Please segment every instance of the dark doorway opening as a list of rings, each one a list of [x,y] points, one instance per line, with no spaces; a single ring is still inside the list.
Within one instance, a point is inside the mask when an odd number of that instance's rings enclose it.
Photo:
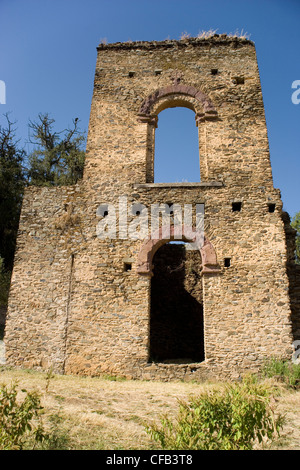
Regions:
[[[198,250],[186,250],[186,243],[167,243],[156,252],[153,258],[154,269],[151,284],[150,340],[149,351],[149,361],[173,363],[183,363],[200,362],[204,360],[203,300],[201,269],[201,257]]]

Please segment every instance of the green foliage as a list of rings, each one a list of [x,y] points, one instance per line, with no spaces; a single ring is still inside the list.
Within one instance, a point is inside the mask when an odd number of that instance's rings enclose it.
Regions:
[[[29,164],[28,175],[30,184],[38,186],[53,186],[74,184],[82,177],[84,164],[85,156],[82,146],[85,141],[83,133],[78,130],[78,119],[73,120],[73,129],[65,129],[63,136],[53,130],[53,124],[55,121],[46,114],[39,114],[37,122],[30,122],[29,127],[32,130],[31,143],[37,147],[29,156]]]
[[[20,391],[25,394],[23,401],[18,400],[18,391],[15,383],[9,388],[5,385],[0,385],[0,450],[34,450],[38,449],[47,450],[60,450],[68,448],[69,440],[68,434],[62,427],[63,418],[57,413],[49,417],[48,431],[46,431],[41,419],[44,410],[41,404],[40,397],[37,392],[28,392],[24,389]]]
[[[262,372],[263,376],[269,378],[275,377],[284,383],[291,388],[300,388],[300,364],[294,364],[289,361],[280,359],[275,357],[267,361],[264,366]]]
[[[296,230],[297,230],[296,239],[296,263],[299,264],[300,264],[300,210],[293,218],[291,224],[292,227]]]
[[[13,260],[15,248],[15,243],[18,226],[25,181],[25,176],[23,166],[25,155],[25,151],[18,148],[18,142],[16,139],[14,125],[6,113],[6,127],[0,126],[0,256],[4,258],[5,262],[6,268],[12,269]]]
[[[9,388],[3,384],[0,389],[0,450],[20,450],[24,448],[29,439],[32,443],[32,449],[34,449],[37,443],[40,443],[47,437],[39,420],[40,413],[42,409],[39,396],[36,392],[21,391],[26,394],[22,402],[18,403],[17,398],[17,388],[15,384]]]
[[[19,143],[16,139],[14,124],[6,113],[6,124],[0,127],[0,257],[4,259],[5,268],[8,272],[12,270],[22,200],[25,187],[29,184],[40,186],[68,185],[74,184],[82,177],[85,157],[82,147],[85,141],[84,134],[78,130],[78,119],[74,120],[72,129],[67,129],[61,132],[53,132],[53,126],[54,120],[49,118],[48,114],[40,114],[36,122],[29,122],[29,128],[31,132],[31,143],[36,147],[28,157],[25,151],[19,148]],[[6,285],[9,274],[5,275],[2,269],[0,284],[1,284],[0,303],[6,297],[6,290],[1,286]]]
[[[122,376],[118,376],[109,374],[103,374],[102,377],[103,378],[106,380],[113,381],[126,381],[126,377]]]
[[[241,383],[228,385],[224,388],[213,392],[206,392],[197,397],[191,398],[189,402],[181,402],[176,420],[172,420],[166,417],[161,420],[161,426],[153,425],[146,428],[147,432],[159,443],[163,449],[174,450],[251,450],[255,442],[261,443],[267,439],[272,439],[279,431],[284,421],[282,416],[275,417],[271,404],[273,399],[271,390],[262,384],[258,383],[254,377],[249,377]]]

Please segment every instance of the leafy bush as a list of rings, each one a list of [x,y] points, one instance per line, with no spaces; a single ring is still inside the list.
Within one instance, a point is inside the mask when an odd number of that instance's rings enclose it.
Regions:
[[[300,388],[300,364],[294,364],[287,360],[282,360],[275,357],[266,362],[262,371],[263,376],[269,378],[275,377],[285,383],[288,387],[295,388]]]
[[[26,395],[21,403],[17,403],[17,388],[15,383],[9,389],[6,385],[1,385],[0,392],[0,450],[22,450],[29,439],[32,443],[32,449],[38,443],[43,441],[46,436],[39,419],[40,413],[42,409],[39,396],[36,392],[29,392],[22,390]]]
[[[37,449],[50,450],[59,450],[68,449],[70,442],[67,431],[62,427],[63,417],[56,413],[48,416],[47,425],[47,433],[41,419],[44,409],[41,405],[40,397],[37,392],[27,392],[24,388],[20,391],[25,394],[23,401],[18,400],[18,394],[17,385],[13,384],[10,388],[3,384],[0,387],[0,450],[33,450]],[[53,377],[52,376],[47,377],[46,392],[49,385],[48,381]]]
[[[161,426],[151,425],[146,428],[147,432],[159,443],[163,449],[176,450],[249,450],[253,448],[255,441],[260,443],[277,435],[285,420],[279,414],[276,418],[271,404],[274,399],[272,395],[272,390],[265,385],[259,384],[254,377],[249,377],[241,383],[228,385],[221,389],[213,392],[206,392],[197,397],[191,398],[189,402],[181,402],[177,418],[173,421],[167,417],[161,420]]]
[[[9,388],[5,385],[0,385],[0,450],[20,450],[24,449],[29,450],[41,449],[46,450],[58,450],[67,449],[69,444],[69,438],[67,433],[61,426],[63,419],[59,414],[54,414],[49,417],[48,432],[46,432],[40,416],[44,410],[41,404],[40,398],[37,392],[28,392],[22,388],[21,392],[26,393],[23,401],[17,400],[18,393],[16,383]]]

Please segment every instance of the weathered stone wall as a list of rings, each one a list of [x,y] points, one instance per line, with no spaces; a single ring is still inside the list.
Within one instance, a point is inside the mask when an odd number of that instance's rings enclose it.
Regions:
[[[220,37],[211,39],[99,45],[88,137],[86,163],[83,181],[71,188],[31,188],[26,192],[22,211],[5,337],[8,363],[30,367],[51,367],[62,373],[98,374],[106,372],[138,378],[169,380],[175,378],[237,377],[245,371],[257,370],[268,356],[290,357],[292,352],[292,325],[290,287],[287,271],[288,256],[280,192],[273,187],[263,103],[254,45],[249,41]],[[101,218],[97,207],[112,204],[116,209],[116,220],[120,222],[119,197],[126,197],[128,204],[143,204],[149,211],[153,203],[205,204],[205,234],[217,254],[219,268],[203,270],[198,289],[202,291],[204,318],[204,361],[170,365],[150,360],[151,271],[140,274],[137,264],[140,251],[145,245],[144,240],[132,240],[123,232],[115,238],[99,239],[95,230]],[[161,110],[174,105],[186,106],[194,110],[198,127],[201,168],[201,184],[153,184],[153,169],[155,128]],[[129,209],[127,216],[129,225],[135,217]],[[232,203],[241,203],[240,210],[233,210]]]
[[[70,273],[71,267],[71,255],[77,243],[81,243],[81,235],[79,227],[74,227],[68,214],[70,206],[70,200],[75,201],[78,187],[70,188],[29,188],[25,195],[22,210],[18,237],[18,241],[10,292],[8,318],[6,323],[7,361],[11,360],[17,364],[32,367],[36,366],[49,367],[54,363],[56,368],[62,369],[65,358],[67,317],[68,313]]]

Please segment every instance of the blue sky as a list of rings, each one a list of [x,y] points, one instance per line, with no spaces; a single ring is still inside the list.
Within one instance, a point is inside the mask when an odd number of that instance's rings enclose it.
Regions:
[[[6,104],[0,104],[0,125],[5,123],[3,113],[10,112],[11,119],[16,120],[21,143],[28,149],[28,119],[34,120],[40,112],[48,112],[56,121],[56,130],[61,130],[72,124],[72,118],[79,117],[82,129],[87,130],[88,126],[96,59],[96,47],[104,38],[109,42],[149,40],[179,39],[184,32],[196,37],[199,31],[213,29],[220,33],[233,33],[237,30],[247,32],[255,43],[262,85],[275,187],[280,188],[285,209],[293,216],[300,208],[300,105],[292,104],[292,82],[300,79],[300,0],[104,0],[0,0],[0,79],[6,84]],[[159,170],[157,181],[166,179],[167,155]],[[171,117],[164,117],[167,110],[160,114],[160,129],[164,127]],[[181,175],[183,179],[192,180],[196,170],[191,166],[189,175]],[[173,149],[168,148],[168,153],[181,152],[178,141]],[[161,154],[166,151],[157,133]],[[194,143],[195,127],[189,140]],[[188,121],[190,111],[183,109]],[[188,155],[195,152],[194,146]],[[191,157],[191,163],[197,160]],[[185,161],[190,160],[186,154]]]

